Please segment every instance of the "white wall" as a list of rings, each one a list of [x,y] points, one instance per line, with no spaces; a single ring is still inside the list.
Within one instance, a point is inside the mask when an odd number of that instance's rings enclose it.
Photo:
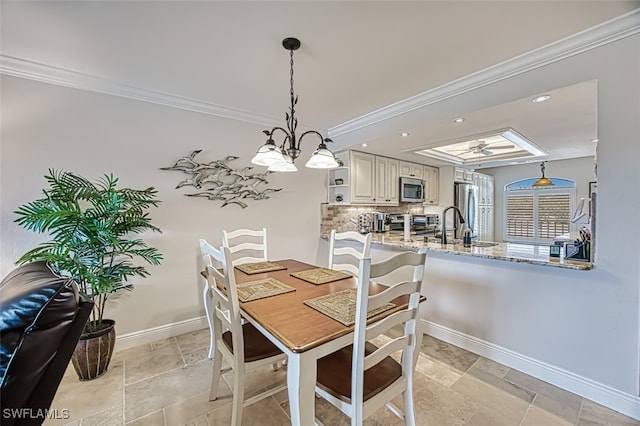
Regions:
[[[197,149],[204,149],[197,159],[209,161],[235,155],[241,158],[232,163],[235,169],[247,165],[258,146],[264,142],[263,127],[126,99],[49,85],[2,75],[2,132],[0,136],[1,167],[0,226],[0,271],[3,277],[14,267],[13,262],[42,239],[39,235],[24,230],[13,223],[15,210],[24,203],[40,197],[46,183],[43,177],[49,168],[66,169],[93,179],[111,171],[120,178],[120,185],[136,188],[155,187],[159,191],[160,207],[151,211],[152,220],[164,233],[147,235],[146,240],[165,255],[161,266],[149,268],[151,276],[138,282],[134,291],[125,293],[107,309],[107,316],[115,319],[119,335],[203,316],[198,270],[198,238],[204,238],[219,245],[221,229],[268,227],[270,257],[274,259],[294,257],[310,262],[316,260],[320,222],[320,203],[324,200],[326,172],[302,167],[296,174],[272,174],[269,187],[284,189],[266,200],[249,201],[246,210],[235,206],[220,207],[220,202],[183,196],[188,188],[173,189],[186,174],[158,170]],[[314,147],[303,147],[304,162]]]
[[[494,181],[495,241],[503,241],[504,237],[504,189],[507,184],[524,179],[540,177],[540,166],[538,162],[527,164],[483,169],[479,172],[494,176]],[[576,182],[576,204],[581,198],[585,198],[583,212],[588,214],[589,182],[595,181],[594,165],[595,157],[584,157],[569,160],[547,161],[545,173],[547,177],[568,179]]]

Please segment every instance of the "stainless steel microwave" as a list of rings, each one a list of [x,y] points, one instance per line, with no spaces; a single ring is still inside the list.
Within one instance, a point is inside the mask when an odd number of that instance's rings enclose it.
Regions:
[[[424,203],[424,181],[420,179],[401,177],[400,180],[400,202],[413,203]]]

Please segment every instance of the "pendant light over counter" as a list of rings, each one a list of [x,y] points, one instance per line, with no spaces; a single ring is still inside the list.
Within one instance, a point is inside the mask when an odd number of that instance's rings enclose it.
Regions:
[[[295,109],[298,99],[294,92],[293,65],[293,53],[302,45],[297,38],[285,38],[282,43],[283,47],[290,52],[290,102],[289,112],[285,113],[286,123],[286,128],[276,126],[270,130],[264,130],[263,133],[268,136],[266,143],[260,147],[251,162],[257,165],[267,166],[269,171],[292,172],[298,171],[294,163],[301,152],[300,144],[305,136],[314,135],[320,139],[319,145],[305,165],[310,168],[328,169],[338,167],[339,165],[333,153],[327,148],[326,143],[333,140],[324,137],[318,131],[310,130],[302,133],[298,139],[296,134],[297,122],[295,115]],[[275,132],[282,133],[283,140],[281,145],[277,146],[274,140]]]
[[[538,187],[551,186],[555,184],[549,179],[545,177],[545,162],[544,161],[540,163],[541,171],[542,176],[533,184],[533,187]]]

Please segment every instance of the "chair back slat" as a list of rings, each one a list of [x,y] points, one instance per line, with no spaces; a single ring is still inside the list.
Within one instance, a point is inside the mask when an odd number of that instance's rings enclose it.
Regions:
[[[241,229],[230,231],[222,230],[222,246],[230,249],[230,253],[234,254],[243,251],[252,251],[251,255],[237,257],[231,261],[232,266],[250,263],[268,261],[267,242],[267,232],[265,227],[261,230]],[[253,240],[253,241],[246,241],[247,237]],[[260,241],[255,241],[258,237]],[[239,240],[232,241],[237,238]],[[261,252],[258,254],[255,252]]]
[[[371,234],[363,235],[353,231],[348,231],[339,233],[332,229],[330,236],[329,245],[329,255],[328,268],[331,269],[348,272],[357,277],[359,273],[359,267],[356,262],[369,257],[371,241]],[[336,241],[345,241],[348,240],[355,241],[362,244],[360,251],[353,247],[336,247]],[[353,259],[354,263],[347,263],[341,258],[340,263],[336,262],[335,256],[349,256]]]
[[[390,258],[385,261],[371,265],[370,277],[372,279],[387,275],[396,270],[402,267],[408,266],[412,266],[416,268],[420,268],[422,273],[424,269],[425,259],[426,254],[422,253],[407,252],[405,253],[401,253]],[[419,275],[414,281],[422,281],[422,275]]]
[[[368,302],[368,310],[370,311],[379,307],[402,295],[408,295],[419,291],[420,283],[415,281],[411,281],[409,282],[404,282],[396,284],[392,286],[380,293],[370,296]]]
[[[334,263],[330,269],[337,270],[335,271],[347,272],[354,276],[355,277],[357,277],[359,273],[359,268],[356,266],[352,264],[342,264]]]
[[[248,250],[263,251],[265,246],[262,243],[244,242],[229,248],[232,254],[243,250]]]
[[[363,367],[365,371],[378,364],[385,358],[411,344],[412,336],[407,335],[403,335],[392,340],[380,347],[374,352],[364,358],[364,362]]]
[[[398,325],[404,324],[412,319],[414,315],[414,310],[410,309],[406,309],[395,313],[394,313],[378,321],[367,326],[365,333],[365,340],[367,341],[371,340]]]
[[[343,247],[335,248],[335,246],[333,252],[334,256],[339,255],[349,255],[355,257],[359,259],[359,258],[364,256],[362,252],[355,249],[356,248],[350,247]]]

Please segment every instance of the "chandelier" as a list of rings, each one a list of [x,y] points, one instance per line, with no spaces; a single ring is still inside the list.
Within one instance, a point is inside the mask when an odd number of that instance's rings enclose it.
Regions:
[[[289,112],[285,113],[286,123],[286,129],[278,126],[270,130],[264,130],[263,133],[268,136],[266,143],[260,147],[251,162],[257,165],[268,166],[269,171],[292,172],[298,171],[294,162],[301,152],[300,144],[306,135],[315,135],[321,140],[319,145],[305,165],[310,168],[328,169],[338,167],[338,163],[333,153],[327,148],[326,143],[333,140],[324,137],[318,131],[312,130],[306,131],[298,138],[296,134],[297,122],[295,115],[295,106],[299,98],[294,94],[293,64],[293,54],[301,45],[299,40],[295,38],[285,38],[282,43],[283,47],[290,51],[290,103]],[[276,132],[284,134],[281,146],[277,146],[273,138]]]

